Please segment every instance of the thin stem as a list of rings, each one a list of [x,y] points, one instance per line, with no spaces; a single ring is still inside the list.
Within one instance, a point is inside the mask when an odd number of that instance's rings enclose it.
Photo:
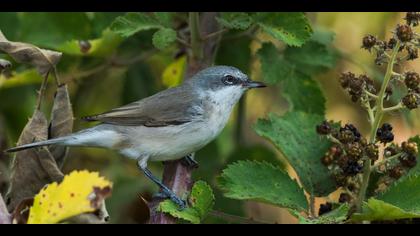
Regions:
[[[379,98],[378,97],[378,96],[374,94],[369,92],[370,91],[365,90],[364,91],[366,94],[367,95],[370,97],[374,98],[375,99]]]
[[[391,107],[385,108],[383,110],[384,113],[387,112],[398,110],[402,109],[403,107],[404,109],[404,106],[401,102],[396,105]]]
[[[203,40],[207,40],[211,38],[219,35],[224,33],[228,31],[229,30],[225,28],[223,29],[222,29],[218,31],[210,33],[203,37]]]
[[[53,69],[55,81],[57,86],[60,86],[61,84],[61,83],[58,73],[56,66],[54,66]]]
[[[400,46],[400,42],[398,41],[392,52],[390,60],[387,66],[386,74],[385,74],[383,82],[377,99],[376,98],[377,109],[375,114],[375,118],[372,125],[370,135],[370,143],[374,143],[376,138],[376,133],[384,114],[384,100],[386,89],[390,80],[392,76],[393,69],[395,62]],[[364,162],[363,174],[362,181],[358,197],[356,201],[356,208],[357,212],[361,212],[362,208],[363,201],[364,201],[369,181],[371,172],[371,161],[368,157]]]
[[[380,162],[378,162],[374,165],[371,167],[371,171],[376,171],[379,167],[380,166],[385,164],[398,158],[403,154],[401,153],[397,153],[399,154],[396,154],[387,158],[386,158]]]
[[[309,200],[310,204],[310,214],[312,218],[315,218],[316,217],[315,204],[315,196],[312,194],[310,194],[310,200],[309,198],[310,202]]]
[[[189,15],[189,23],[191,38],[191,45],[193,56],[198,59],[201,59],[203,56],[203,50],[201,44],[201,39],[199,25],[199,13],[197,12],[190,12]]]
[[[179,37],[177,37],[176,40],[183,45],[187,47],[191,47],[191,46],[188,42],[183,39]]]
[[[38,97],[36,107],[37,110],[40,110],[42,101],[44,97],[48,82],[49,73],[48,71],[44,78],[41,85],[41,88],[40,88]]]

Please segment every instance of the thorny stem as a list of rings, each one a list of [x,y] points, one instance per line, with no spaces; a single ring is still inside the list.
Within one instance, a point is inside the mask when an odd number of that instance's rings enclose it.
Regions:
[[[384,100],[386,89],[390,80],[392,76],[394,64],[400,47],[400,42],[398,41],[392,52],[391,57],[387,66],[386,75],[385,73],[384,79],[380,91],[376,100],[377,107],[376,111],[374,115],[374,120],[372,124],[370,135],[370,143],[374,143],[376,138],[376,133],[385,112],[383,104],[384,104]],[[361,213],[362,209],[362,205],[365,198],[366,193],[370,177],[371,171],[371,161],[368,157],[364,162],[363,172],[363,176],[361,185],[358,197],[356,201],[356,211]]]

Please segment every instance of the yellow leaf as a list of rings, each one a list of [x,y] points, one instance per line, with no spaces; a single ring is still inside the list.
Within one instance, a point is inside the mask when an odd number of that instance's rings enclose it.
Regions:
[[[166,67],[162,74],[162,78],[163,84],[167,87],[173,87],[178,85],[182,82],[184,75],[186,64],[186,57],[185,55],[180,57]]]
[[[83,171],[74,171],[65,176],[64,180],[59,184],[55,182],[42,189],[34,198],[34,203],[30,210],[28,221],[28,224],[52,224],[57,223],[63,220],[83,213],[92,212],[99,208],[103,198],[109,196],[111,191],[111,182],[99,176],[98,172],[89,172],[85,170]]]

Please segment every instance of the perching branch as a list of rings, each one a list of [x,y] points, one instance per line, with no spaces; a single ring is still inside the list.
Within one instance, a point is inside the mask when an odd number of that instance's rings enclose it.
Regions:
[[[212,37],[205,41],[201,41],[201,35],[208,35],[221,29],[215,18],[218,13],[208,12],[203,13],[190,13],[190,21],[191,39],[192,53],[188,54],[188,65],[185,78],[189,78],[200,70],[210,66],[213,64],[214,56],[216,53],[218,44],[220,41],[220,35],[217,37]],[[178,196],[182,196],[186,193],[190,191],[193,184],[192,173],[193,168],[184,165],[180,159],[176,161],[168,161],[164,163],[163,183],[174,191]],[[149,223],[154,224],[172,224],[176,223],[176,219],[164,213],[156,212],[156,208],[161,201],[161,199],[156,199],[155,197],[149,205],[151,211],[151,215]]]

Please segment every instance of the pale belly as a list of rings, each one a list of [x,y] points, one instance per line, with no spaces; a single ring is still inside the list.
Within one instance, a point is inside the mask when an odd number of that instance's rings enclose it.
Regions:
[[[209,119],[202,121],[194,121],[185,124],[163,127],[132,127],[132,130],[127,132],[131,141],[130,146],[120,150],[122,154],[133,159],[146,158],[151,161],[163,161],[179,159],[200,149],[210,142],[215,139],[225,126],[229,117],[229,113],[222,115],[219,113],[214,113]]]

